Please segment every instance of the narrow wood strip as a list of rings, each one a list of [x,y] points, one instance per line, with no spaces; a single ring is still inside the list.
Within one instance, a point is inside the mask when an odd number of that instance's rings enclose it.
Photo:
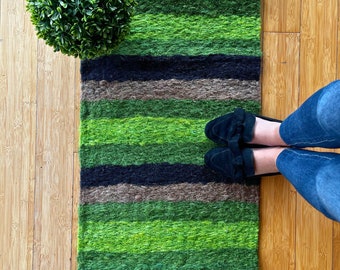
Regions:
[[[74,115],[75,93],[74,84],[76,60],[54,52],[52,48],[47,47],[43,41],[39,39],[38,56],[38,87],[39,91],[38,100],[37,134],[36,179],[35,220],[35,254],[33,264],[33,269],[70,269],[72,252],[72,229],[73,207],[72,202],[74,174],[74,143],[75,137],[74,133],[75,119]]]
[[[279,265],[281,269],[295,269],[295,227],[296,225],[295,212],[296,193],[291,185],[286,180],[281,177],[271,177],[262,179],[261,184],[261,202],[260,255],[260,269],[271,269]],[[264,33],[263,38],[263,65],[262,88],[262,114],[276,118],[283,119],[298,106],[299,80],[299,34]]]
[[[78,247],[78,229],[79,215],[78,211],[80,203],[80,172],[79,153],[76,152],[74,155],[74,172],[73,176],[74,180],[73,184],[72,205],[72,225],[71,246],[71,268],[72,270],[76,270],[77,269]]]
[[[300,78],[300,88],[299,101],[300,105],[316,91],[336,78],[336,73],[338,42],[338,15],[339,1],[335,0],[326,1],[310,0],[303,0],[301,6],[301,32],[300,67],[301,71]],[[313,208],[299,195],[297,201],[296,248],[296,267],[299,269],[307,268],[332,270],[333,257],[339,254],[333,254],[333,223]],[[309,227],[304,225],[309,223]],[[318,148],[314,150],[320,151]]]
[[[333,255],[332,253],[333,259],[333,268],[331,269],[338,270],[340,269],[340,261],[338,255],[339,253],[340,255],[340,222],[333,222]]]
[[[27,23],[29,19],[22,1],[13,2],[2,0],[0,4],[1,19],[0,26],[0,121],[1,125],[0,132],[0,214],[1,218],[0,227],[1,242],[0,247],[0,269],[32,269],[33,248],[34,242],[33,238],[34,218],[35,157],[36,109],[36,53],[36,40],[33,27]]]
[[[73,201],[72,224],[72,239],[71,262],[71,269],[73,270],[77,269],[78,247],[78,229],[79,215],[78,211],[80,200],[80,166],[79,149],[80,135],[79,131],[80,125],[80,112],[81,90],[81,82],[80,65],[80,61],[76,59],[74,67],[74,75],[75,73],[74,82],[74,127],[73,131],[74,135],[74,146],[73,173],[73,195],[72,199]]]
[[[333,269],[336,270],[340,270],[340,262],[338,254],[340,254],[340,222],[333,222]],[[336,64],[337,74],[337,78],[340,78],[340,67],[339,63],[340,59],[340,49],[339,45],[340,35],[340,28],[338,24],[337,31],[338,35],[337,36],[337,42],[338,40],[337,47],[337,59]],[[338,149],[334,150],[338,153],[340,153],[340,149]],[[339,20],[340,14],[340,13],[337,14]]]

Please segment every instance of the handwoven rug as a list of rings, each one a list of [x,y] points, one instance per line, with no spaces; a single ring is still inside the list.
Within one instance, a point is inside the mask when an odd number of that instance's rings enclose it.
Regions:
[[[212,172],[204,166],[204,154],[215,145],[204,136],[204,127],[209,120],[240,107],[255,113],[259,112],[260,43],[259,38],[260,17],[259,4],[252,1],[213,1],[140,0],[131,25],[131,34],[120,46],[116,54],[93,60],[82,61],[81,138],[80,148],[81,170],[81,202],[79,208],[78,269],[196,269],[258,269],[259,183],[234,183]]]

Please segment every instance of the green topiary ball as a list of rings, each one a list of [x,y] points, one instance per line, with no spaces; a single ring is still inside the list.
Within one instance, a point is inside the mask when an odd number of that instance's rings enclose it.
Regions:
[[[44,39],[48,45],[52,46],[55,51],[60,51],[66,55],[70,55],[84,59],[94,58],[112,53],[117,46],[129,32],[129,26],[134,8],[136,4],[135,0],[66,0],[62,1],[58,0],[27,0],[27,9],[31,14],[31,19],[37,31],[38,37]]]

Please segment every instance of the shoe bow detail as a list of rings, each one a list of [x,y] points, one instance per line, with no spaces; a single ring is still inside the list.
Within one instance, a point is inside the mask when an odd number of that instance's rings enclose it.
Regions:
[[[208,122],[205,128],[205,133],[208,138],[215,142],[219,144],[224,144],[228,146],[237,143],[239,144],[245,142],[250,141],[252,136],[252,131],[254,126],[255,120],[255,116],[247,112],[241,108],[235,108],[234,112],[226,114]]]
[[[234,157],[232,160],[232,165],[234,170],[233,171],[232,179],[238,182],[243,180],[245,179],[243,171],[244,169],[244,163],[243,158],[241,154],[241,152],[239,155],[235,156]]]

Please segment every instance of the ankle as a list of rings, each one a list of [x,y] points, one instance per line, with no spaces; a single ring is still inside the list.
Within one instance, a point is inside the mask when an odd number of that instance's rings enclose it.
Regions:
[[[288,146],[283,140],[281,137],[280,132],[280,130],[281,122],[280,125],[275,126],[274,133],[273,137],[274,137],[276,147],[277,146],[284,146],[284,147]]]
[[[272,147],[268,148],[261,148],[253,149],[254,163],[255,175],[260,175],[265,174],[276,173],[279,171],[278,170],[276,166],[276,162],[277,158],[281,152],[286,148],[284,147]]]
[[[270,146],[287,146],[287,145],[282,139],[279,132],[281,123],[277,122],[274,122],[266,120],[256,117],[256,121],[254,126],[253,137],[253,139],[248,143]]]

